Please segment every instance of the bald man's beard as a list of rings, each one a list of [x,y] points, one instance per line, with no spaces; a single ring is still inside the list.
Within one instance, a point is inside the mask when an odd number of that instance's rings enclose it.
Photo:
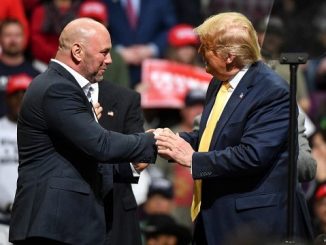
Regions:
[[[104,80],[104,75],[95,74],[97,75],[94,77],[95,83],[98,82],[100,82]]]
[[[85,78],[91,83],[96,83],[100,82],[104,80],[104,75],[102,74],[97,73],[99,72],[95,72],[88,77]]]

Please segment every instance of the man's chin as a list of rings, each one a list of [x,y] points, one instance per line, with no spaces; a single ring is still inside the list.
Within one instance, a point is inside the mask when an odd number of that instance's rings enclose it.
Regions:
[[[104,76],[102,76],[104,75],[100,76],[95,77],[95,80],[94,78],[95,82],[100,82],[104,80]]]

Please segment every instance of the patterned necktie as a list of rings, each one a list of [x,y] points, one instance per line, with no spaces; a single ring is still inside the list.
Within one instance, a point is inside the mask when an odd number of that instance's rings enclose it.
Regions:
[[[215,102],[211,111],[211,113],[200,141],[198,152],[208,152],[215,128],[227,102],[228,96],[228,89],[232,86],[227,82],[223,82],[221,87],[216,97]],[[200,211],[201,202],[201,198],[202,180],[195,180],[194,187],[194,192],[192,204],[191,209],[191,216],[193,222],[195,220]]]
[[[126,6],[125,8],[127,17],[130,25],[132,29],[136,29],[138,20],[138,18],[135,7],[134,6],[132,3],[132,0],[127,0]]]
[[[88,90],[86,94],[87,97],[90,103],[90,105],[91,107],[96,121],[98,122],[98,119],[93,105],[92,94],[94,92],[94,88],[90,85],[89,84]],[[84,89],[87,90],[87,89],[88,88]]]
[[[92,98],[92,94],[94,90],[94,88],[90,85],[89,87],[86,95],[90,103],[93,104]]]

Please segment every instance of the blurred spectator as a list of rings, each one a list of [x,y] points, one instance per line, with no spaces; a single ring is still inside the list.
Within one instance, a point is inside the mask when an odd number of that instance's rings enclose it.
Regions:
[[[168,33],[168,48],[165,57],[167,59],[181,64],[192,65],[196,66],[200,64],[197,49],[199,42],[197,35],[193,31],[193,26],[186,24],[178,24],[171,28]],[[144,110],[145,117],[148,123],[151,125],[150,128],[163,127],[173,127],[177,124],[179,124],[182,119],[180,115],[180,109],[164,108],[157,109],[153,108]],[[137,88],[140,92],[143,88],[141,83]],[[164,164],[166,169],[170,169],[167,165],[162,163],[162,168]],[[166,172],[164,169],[164,175]]]
[[[311,137],[312,149],[312,154],[314,158],[317,162],[317,169],[316,178],[317,182],[319,182],[326,181],[326,131],[324,130],[317,130],[317,132]]]
[[[43,2],[43,0],[22,0],[22,2],[25,12],[27,19],[30,20],[32,12],[36,9],[35,8]]]
[[[270,17],[267,23],[267,18],[260,20],[257,24],[256,28],[260,45],[262,48],[262,53],[263,57],[268,65],[273,69],[284,79],[289,82],[290,78],[290,73],[289,66],[280,64],[279,59],[280,55],[283,50],[284,38],[286,35],[283,22],[280,18],[276,17]],[[305,113],[308,113],[311,105],[309,96],[303,71],[302,66],[299,66],[297,73],[297,99],[298,103]]]
[[[36,7],[32,14],[31,19],[30,25],[31,37],[31,43],[30,41],[32,55],[39,61],[45,65],[49,64],[50,59],[54,57],[56,53],[58,46],[58,41],[59,35],[65,25],[76,17],[80,2],[80,0],[50,0],[44,2],[40,5]]]
[[[5,105],[4,101],[5,93],[5,89],[9,76],[13,75],[24,74],[32,78],[39,74],[39,73],[33,66],[31,62],[26,60],[24,54],[25,49],[24,40],[24,34],[22,24],[18,20],[6,19],[0,25],[0,45],[2,48],[2,54],[0,57],[0,116],[4,115],[5,111]]]
[[[194,0],[190,1],[186,0],[173,0],[174,5],[178,23],[186,23],[195,26],[199,25],[203,20],[202,14],[201,1],[202,0]]]
[[[162,214],[171,215],[174,207],[173,204],[173,195],[174,197],[173,188],[171,183],[169,180],[162,178],[155,178],[157,179],[152,179],[148,191],[147,195],[147,199],[143,205],[141,206],[140,215],[141,220],[145,220],[148,215],[157,214]]]
[[[32,79],[24,74],[22,75],[12,75],[8,81],[6,88],[6,103],[9,109],[6,115],[0,118],[0,193],[0,220],[4,223],[9,222],[11,206],[14,199],[18,174],[17,167],[18,169],[18,160],[17,137],[17,125],[18,115],[23,97],[24,94]]]
[[[326,101],[326,60],[325,56],[318,59],[309,60],[305,68],[305,72],[307,79],[307,81],[310,87],[311,107],[309,114],[313,121],[317,124],[319,124],[319,119],[322,113],[326,113],[325,107]]]
[[[177,224],[170,216],[166,215],[161,215],[158,214],[154,215],[150,215],[147,219],[143,226],[142,230],[145,236],[145,244],[148,245],[186,245],[190,244],[191,240],[191,234],[189,230],[185,227]]]
[[[207,0],[209,4],[205,4],[207,8],[203,10],[205,18],[206,18],[214,14],[222,12],[231,11],[239,12],[243,14],[249,18],[253,23],[257,20],[268,16],[269,13],[271,8],[274,1],[266,0],[253,0],[249,1],[235,0]]]
[[[22,3],[21,0],[1,0],[0,15],[0,24],[3,20],[8,19],[15,19],[17,20],[22,24],[24,33],[24,43],[26,44],[28,39],[29,33],[29,28],[27,19],[25,15],[24,8]]]
[[[119,1],[111,0],[103,0],[107,5],[110,12],[109,17],[109,29],[111,34],[113,45],[122,56],[125,62],[129,65],[129,69],[131,78],[131,87],[133,87],[140,82],[141,76],[141,64],[145,59],[155,57],[162,57],[166,50],[167,44],[167,32],[176,22],[175,14],[171,0],[163,0],[159,1],[155,0],[123,0]]]
[[[197,49],[199,44],[199,40],[197,36],[193,30],[193,26],[186,24],[179,24],[170,29],[168,36],[168,44],[169,44],[167,52],[166,58],[173,61],[185,64],[195,65],[199,62],[197,62],[198,54]]]
[[[86,17],[94,19],[99,22],[106,26],[108,25],[108,11],[106,5],[101,1],[86,1],[81,3],[78,12],[78,17]]]
[[[129,79],[130,81],[129,73],[127,65],[119,53],[117,53],[115,49],[112,49],[110,53],[113,61],[105,72],[104,77],[105,80],[118,84],[125,87],[129,87]],[[78,13],[78,17],[87,17],[92,18],[100,22],[106,26],[108,26],[108,19],[109,11],[106,5],[101,1],[86,1],[81,4]]]

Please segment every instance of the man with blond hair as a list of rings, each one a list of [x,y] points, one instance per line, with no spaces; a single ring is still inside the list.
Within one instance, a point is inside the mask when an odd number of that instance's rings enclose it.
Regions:
[[[214,76],[209,86],[206,97],[206,103],[198,131],[174,135],[168,128],[156,136],[159,153],[190,169],[195,182],[194,196],[191,213],[195,223],[194,244],[240,244],[250,237],[254,239],[263,238],[260,242],[286,239],[287,221],[287,177],[289,157],[288,152],[289,108],[289,89],[287,83],[261,61],[260,51],[256,33],[250,21],[240,13],[230,12],[216,15],[209,18],[201,25],[195,29],[201,41],[200,52],[206,62],[206,71]],[[295,216],[295,237],[299,239],[311,239],[311,232],[307,210],[302,192],[298,186],[296,194]]]

